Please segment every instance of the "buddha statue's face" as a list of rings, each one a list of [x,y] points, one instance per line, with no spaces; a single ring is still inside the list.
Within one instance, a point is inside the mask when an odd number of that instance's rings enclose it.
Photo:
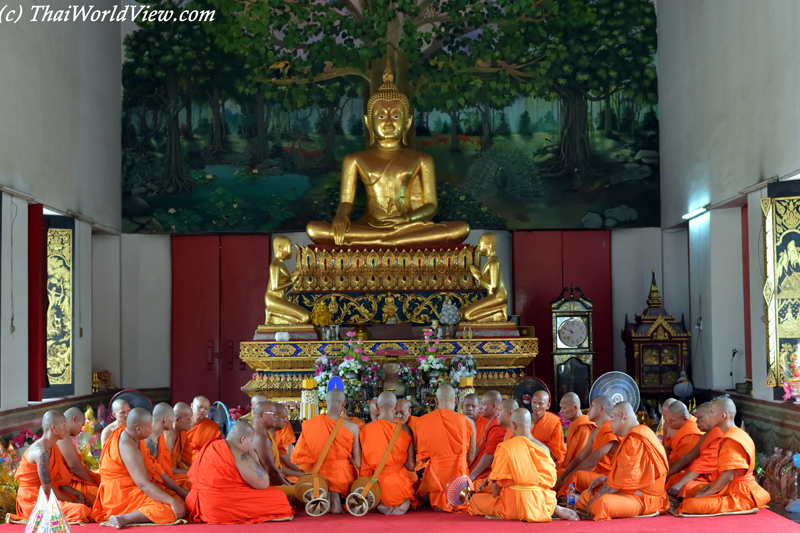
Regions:
[[[401,141],[410,126],[410,118],[405,116],[402,104],[399,100],[378,100],[373,107],[370,126],[373,134],[377,140],[394,141]]]

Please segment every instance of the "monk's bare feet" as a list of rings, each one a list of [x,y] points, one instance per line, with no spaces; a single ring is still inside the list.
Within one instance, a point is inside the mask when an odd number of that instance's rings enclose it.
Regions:
[[[343,514],[343,509],[340,494],[332,492],[329,495],[329,500],[331,504],[330,512],[334,514]]]
[[[555,508],[554,514],[559,518],[570,521],[576,521],[580,520],[580,519],[576,512],[568,508],[559,506],[557,505]]]
[[[394,508],[386,506],[382,504],[378,504],[377,509],[380,512],[385,515],[389,515],[393,513]]]
[[[396,516],[403,515],[407,512],[410,506],[410,500],[407,499],[402,503],[399,506],[395,507],[391,514]]]
[[[124,520],[121,516],[111,516],[108,521],[115,529],[119,529],[123,528],[126,524]]]

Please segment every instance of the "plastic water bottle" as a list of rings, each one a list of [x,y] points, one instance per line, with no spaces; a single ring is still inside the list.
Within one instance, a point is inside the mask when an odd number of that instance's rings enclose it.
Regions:
[[[577,499],[577,494],[574,488],[573,484],[570,484],[567,493],[567,505],[570,510],[575,510],[575,506]]]

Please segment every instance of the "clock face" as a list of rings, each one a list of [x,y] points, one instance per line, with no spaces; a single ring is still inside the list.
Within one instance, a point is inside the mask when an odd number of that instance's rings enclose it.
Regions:
[[[562,343],[569,347],[573,347],[580,346],[587,339],[587,328],[584,321],[576,318],[571,318],[561,323],[558,329],[558,336]]]

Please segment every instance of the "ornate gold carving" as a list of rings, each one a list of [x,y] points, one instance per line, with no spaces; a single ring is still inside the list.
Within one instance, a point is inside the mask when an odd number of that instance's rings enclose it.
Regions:
[[[47,285],[48,303],[46,329],[47,338],[46,345],[46,363],[48,380],[51,385],[72,385],[73,350],[72,345],[73,313],[73,286],[72,281],[73,231],[69,229],[49,229],[47,233]]]

